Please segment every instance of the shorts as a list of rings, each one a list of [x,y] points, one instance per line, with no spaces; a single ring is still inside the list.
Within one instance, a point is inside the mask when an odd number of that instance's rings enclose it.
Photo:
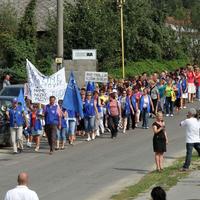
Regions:
[[[188,93],[193,94],[197,93],[196,92],[196,88],[194,84],[195,83],[188,83]]]
[[[42,132],[44,131],[40,130],[36,130],[32,129],[31,131],[31,135],[34,136],[38,136],[42,135]]]

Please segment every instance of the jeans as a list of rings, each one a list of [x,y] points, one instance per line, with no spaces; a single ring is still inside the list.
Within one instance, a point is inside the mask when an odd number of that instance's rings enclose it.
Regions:
[[[85,117],[84,120],[85,132],[88,133],[93,132],[95,129],[95,116],[90,116],[92,117]]]
[[[171,97],[166,97],[166,103],[165,101],[166,106],[165,104],[166,108],[166,114],[173,114],[174,107],[174,103],[175,102],[171,101]]]
[[[68,135],[71,135],[69,136],[74,135],[75,135],[76,123],[76,121],[74,120],[68,120],[68,124],[67,131]]]
[[[62,129],[57,129],[57,140],[66,142],[66,138],[67,128],[60,128]]]
[[[118,128],[119,120],[119,116],[109,116],[108,119],[108,126],[111,131],[111,137],[114,138],[112,137],[117,137]]]
[[[131,128],[134,129],[135,129],[135,114],[132,114],[132,113],[128,115],[127,118],[127,130],[129,130],[130,126],[131,123]]]
[[[197,151],[199,156],[200,156],[200,143],[186,143],[186,153],[185,164],[184,162],[183,168],[184,168],[188,169],[190,165],[192,156],[192,152],[193,148],[194,147],[196,151]]]
[[[197,86],[197,97],[199,101],[200,99],[200,86]]]
[[[159,106],[162,112],[164,112],[164,107],[165,101],[165,97],[161,97],[160,99]]]
[[[142,112],[142,116],[143,122],[142,127],[146,127],[144,128],[148,127],[148,122],[149,114],[147,110],[147,108],[143,108]]]

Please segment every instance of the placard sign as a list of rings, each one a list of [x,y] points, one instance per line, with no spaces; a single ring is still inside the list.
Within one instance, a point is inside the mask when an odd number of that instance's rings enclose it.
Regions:
[[[108,73],[106,72],[94,72],[86,71],[85,74],[85,82],[102,82],[107,83],[108,81]]]
[[[64,98],[65,92],[67,86],[62,88],[57,88],[56,90],[52,91],[51,89],[37,88],[32,88],[32,102],[34,103],[38,103],[38,102],[42,104],[46,104],[45,105],[49,103],[49,97],[51,96],[55,96],[57,100],[58,102],[58,100],[62,100]]]

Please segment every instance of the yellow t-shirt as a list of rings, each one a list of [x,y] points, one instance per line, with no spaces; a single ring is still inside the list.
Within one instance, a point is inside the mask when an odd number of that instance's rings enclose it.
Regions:
[[[99,99],[105,103],[109,100],[109,97],[106,95],[101,95],[103,96],[99,96]]]
[[[165,96],[167,97],[171,97],[172,92],[173,90],[172,86],[168,86],[167,84],[165,91]]]

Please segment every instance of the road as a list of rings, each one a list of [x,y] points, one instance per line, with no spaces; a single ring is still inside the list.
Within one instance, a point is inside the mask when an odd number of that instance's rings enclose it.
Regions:
[[[2,199],[6,191],[16,185],[16,178],[18,173],[25,170],[30,176],[30,188],[36,191],[41,200],[60,200],[64,199],[75,200],[106,200],[113,194],[118,192],[127,185],[133,184],[137,181],[154,167],[154,160],[152,146],[152,138],[153,134],[151,129],[145,130],[139,128],[131,131],[126,134],[119,134],[119,138],[112,140],[108,134],[94,141],[88,143],[80,139],[74,147],[69,146],[63,151],[55,152],[55,155],[48,155],[46,141],[41,150],[37,154],[27,149],[22,155],[13,155],[4,150],[0,150],[0,199]],[[166,118],[166,128],[168,133],[169,141],[168,150],[166,155],[167,161],[173,161],[177,156],[184,155],[185,145],[185,137],[184,130],[178,126],[180,122],[186,115],[186,109],[172,118]],[[199,107],[200,104],[196,102],[194,107]]]

